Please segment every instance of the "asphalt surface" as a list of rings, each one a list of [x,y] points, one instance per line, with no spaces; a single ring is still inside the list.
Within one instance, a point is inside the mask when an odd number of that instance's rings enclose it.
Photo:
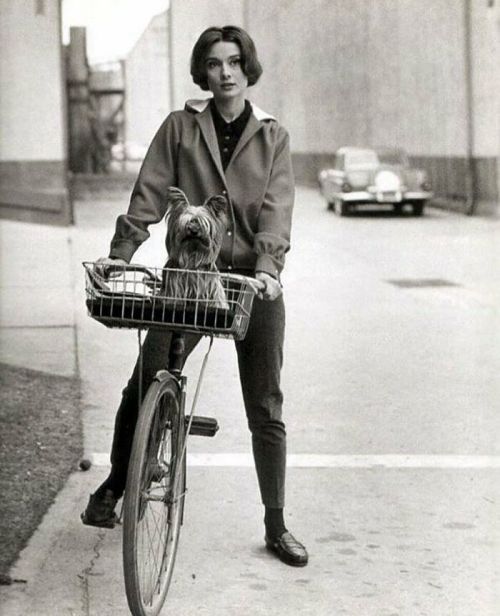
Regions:
[[[317,191],[299,188],[291,250],[283,279],[287,305],[287,338],[283,384],[289,443],[287,525],[309,547],[310,563],[305,569],[288,568],[264,550],[262,517],[237,375],[235,352],[231,341],[215,341],[198,413],[217,416],[222,429],[214,439],[193,438],[190,442],[189,490],[176,570],[164,613],[212,615],[417,616],[494,616],[500,612],[499,557],[499,354],[500,261],[498,252],[499,220],[467,217],[432,209],[423,217],[361,214],[342,219],[327,211]],[[121,530],[101,531],[82,526],[78,517],[93,489],[105,475],[115,410],[138,349],[135,332],[108,330],[85,315],[81,261],[106,255],[116,215],[126,207],[125,199],[78,202],[76,227],[66,230],[1,221],[2,260],[1,360],[17,365],[32,365],[52,373],[81,375],[86,454],[94,463],[90,471],[73,474],[11,573],[24,582],[0,589],[2,616],[112,615],[127,614],[121,571]],[[152,265],[164,261],[161,223],[134,260]],[[201,345],[190,359],[186,373],[194,380],[204,354]],[[35,292],[44,299],[37,314],[25,310],[25,299]]]

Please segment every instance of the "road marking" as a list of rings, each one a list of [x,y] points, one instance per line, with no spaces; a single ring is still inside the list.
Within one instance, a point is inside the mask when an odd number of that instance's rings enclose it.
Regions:
[[[74,329],[76,325],[72,324],[57,324],[35,325],[14,325],[8,324],[6,325],[0,325],[0,329],[17,329],[15,330],[23,329],[27,329],[31,330],[38,329]]]
[[[433,469],[487,469],[500,468],[500,456],[478,455],[413,455],[391,454],[361,455],[296,454],[288,454],[287,459],[287,467],[292,468],[424,468]],[[188,453],[188,465],[194,467],[254,467],[253,455],[243,453]],[[91,460],[95,466],[109,466],[109,454],[92,453]]]

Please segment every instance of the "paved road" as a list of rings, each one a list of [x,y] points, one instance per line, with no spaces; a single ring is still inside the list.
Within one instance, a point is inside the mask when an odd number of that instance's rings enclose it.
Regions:
[[[499,486],[500,444],[498,437],[500,262],[497,251],[500,222],[431,210],[422,219],[364,214],[342,219],[327,211],[315,190],[299,190],[292,246],[284,279],[288,312],[286,366],[283,377],[289,438],[288,525],[309,547],[311,561],[306,569],[293,570],[275,560],[262,548],[262,518],[237,379],[235,354],[230,341],[215,342],[199,413],[216,415],[222,428],[214,440],[192,439],[192,461],[185,524],[168,608],[181,616],[201,615],[422,616],[495,616],[500,610]],[[80,262],[106,253],[115,215],[124,207],[120,201],[97,201],[78,205],[76,228],[71,232],[79,369],[83,380],[85,448],[95,463],[90,472],[73,474],[17,565],[14,575],[28,580],[28,584],[2,590],[2,615],[116,615],[126,613],[121,572],[120,532],[92,531],[77,521],[88,494],[105,474],[114,410],[136,352],[135,333],[109,331],[87,318],[83,309]],[[161,224],[136,259],[151,264],[162,262]],[[188,374],[194,377],[203,356],[200,348],[189,361]]]

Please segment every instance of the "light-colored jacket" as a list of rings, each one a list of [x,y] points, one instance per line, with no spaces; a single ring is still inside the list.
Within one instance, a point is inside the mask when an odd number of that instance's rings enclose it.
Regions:
[[[132,193],[128,213],[117,218],[116,231],[111,243],[110,256],[130,261],[138,246],[149,237],[148,226],[161,220],[167,211],[166,194],[169,186],[176,186],[183,190],[192,204],[201,204],[211,195],[224,194],[229,202],[229,224],[218,262],[219,269],[232,270],[263,271],[277,277],[283,268],[286,254],[290,246],[290,233],[294,194],[294,183],[289,146],[288,133],[274,118],[252,105],[252,113],[226,170],[222,168],[217,139],[208,100],[200,101],[188,101],[184,110],[172,112],[158,130],[148,150]]]

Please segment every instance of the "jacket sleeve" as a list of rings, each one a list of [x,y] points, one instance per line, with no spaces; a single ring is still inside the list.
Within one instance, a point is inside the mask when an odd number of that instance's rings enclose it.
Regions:
[[[111,242],[110,257],[123,259],[129,263],[137,248],[150,236],[148,229],[149,224],[157,223],[164,217],[167,208],[166,197],[167,189],[177,184],[177,171],[176,167],[177,147],[179,140],[179,129],[174,117],[171,113],[162,124],[151,142],[132,192],[129,207],[127,213],[117,218],[115,233]]]
[[[254,241],[254,247],[257,257],[255,270],[265,272],[278,279],[285,263],[285,253],[290,249],[290,241],[292,214],[295,192],[288,133],[283,127],[279,126],[275,155],[267,188],[258,221],[258,229]]]

